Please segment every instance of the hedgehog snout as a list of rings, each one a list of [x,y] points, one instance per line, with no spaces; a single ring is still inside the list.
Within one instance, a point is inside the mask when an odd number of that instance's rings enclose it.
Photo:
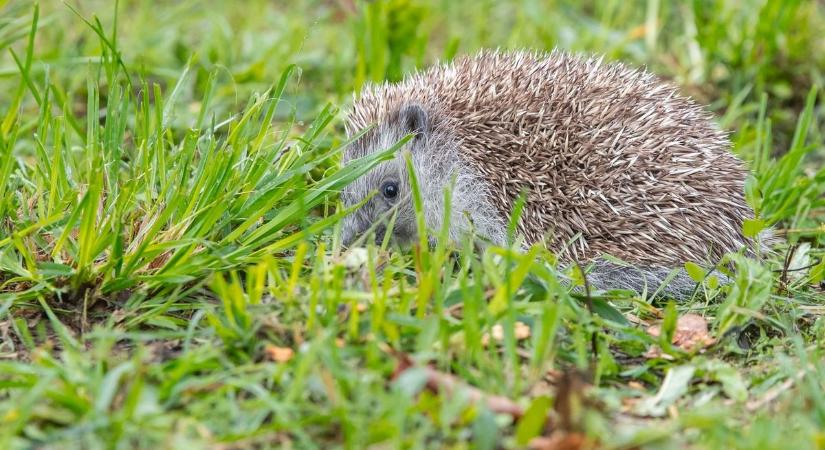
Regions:
[[[386,228],[385,224],[381,223],[373,227],[375,223],[362,211],[356,211],[345,217],[342,222],[342,242],[343,246],[348,247],[368,232],[375,232],[376,243],[381,244],[386,233]]]
[[[342,222],[342,244],[344,247],[348,247],[362,234],[366,227],[360,227],[358,218],[354,214],[344,218]]]
[[[382,244],[386,234],[386,226],[382,225],[380,225],[376,228],[375,233],[375,241],[376,245],[380,245]]]

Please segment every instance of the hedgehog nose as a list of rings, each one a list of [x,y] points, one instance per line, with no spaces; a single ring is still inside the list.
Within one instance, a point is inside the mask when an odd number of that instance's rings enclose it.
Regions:
[[[350,229],[344,229],[341,235],[342,247],[349,247],[358,235]],[[381,245],[383,241],[386,234],[386,227],[380,225],[375,231],[375,241],[376,245]]]
[[[377,227],[376,231],[375,232],[375,243],[380,246],[383,242],[386,232],[386,227],[382,225],[382,226]]]

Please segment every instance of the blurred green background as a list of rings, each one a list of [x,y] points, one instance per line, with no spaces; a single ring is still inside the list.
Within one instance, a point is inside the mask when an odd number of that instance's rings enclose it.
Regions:
[[[252,92],[262,91],[276,81],[288,64],[297,64],[302,72],[300,86],[287,93],[300,119],[311,118],[328,101],[345,106],[351,94],[366,81],[396,80],[412,70],[484,47],[550,49],[556,47],[581,52],[593,52],[649,69],[681,86],[685,93],[708,105],[718,114],[722,125],[734,131],[739,153],[747,155],[755,133],[748,123],[756,119],[761,95],[767,95],[777,151],[786,148],[809,87],[825,81],[825,7],[821,1],[802,0],[586,1],[397,0],[381,1],[325,0],[173,1],[121,0],[116,42],[129,69],[165,86],[174,83],[190,56],[197,75],[190,80],[181,99],[190,101],[193,117],[210,71],[217,69],[222,81],[217,97],[222,108],[239,109]],[[48,68],[54,83],[83,104],[90,59],[100,52],[100,46],[87,27],[77,26],[79,18],[61,1],[44,2],[33,71],[40,78]],[[0,21],[0,49],[25,36],[31,4],[26,1],[6,1]],[[113,27],[114,1],[83,0],[69,3],[86,18],[96,16],[108,31]],[[19,73],[8,53],[3,51],[0,84],[14,81]],[[9,104],[14,89],[0,89],[0,104]],[[178,115],[181,127],[192,123],[192,117]],[[822,129],[813,130],[815,141],[821,142]]]

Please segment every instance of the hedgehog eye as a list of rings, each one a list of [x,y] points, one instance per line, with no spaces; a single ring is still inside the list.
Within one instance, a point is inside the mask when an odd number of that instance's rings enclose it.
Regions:
[[[391,181],[389,182],[385,182],[382,186],[381,191],[384,197],[388,199],[392,199],[396,198],[399,192],[399,188],[397,183]]]

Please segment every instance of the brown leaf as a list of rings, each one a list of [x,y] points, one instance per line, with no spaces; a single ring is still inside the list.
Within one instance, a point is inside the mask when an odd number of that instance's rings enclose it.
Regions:
[[[280,347],[272,344],[268,344],[265,348],[266,355],[269,360],[281,363],[287,362],[293,358],[294,354],[294,350],[288,347]]]
[[[532,450],[578,450],[584,448],[592,448],[586,437],[580,433],[568,433],[560,431],[556,431],[549,436],[542,436],[534,438],[528,443],[528,448]]]
[[[645,386],[641,383],[637,381],[631,381],[627,382],[627,386],[630,388],[641,391],[645,391]]]
[[[496,323],[491,329],[491,333],[485,333],[481,338],[482,345],[488,345],[491,337],[497,342],[503,341],[504,337],[504,331],[502,325]],[[531,335],[531,331],[528,325],[516,320],[514,328],[515,340],[523,340],[529,338]]]
[[[675,346],[681,349],[689,352],[696,351],[700,351],[714,344],[717,341],[709,335],[708,324],[704,317],[697,314],[690,313],[678,318],[671,343]],[[651,358],[662,357],[667,357],[658,346],[653,346],[645,353],[645,357]],[[661,334],[661,324],[651,325],[647,330],[647,334],[658,338]]]

